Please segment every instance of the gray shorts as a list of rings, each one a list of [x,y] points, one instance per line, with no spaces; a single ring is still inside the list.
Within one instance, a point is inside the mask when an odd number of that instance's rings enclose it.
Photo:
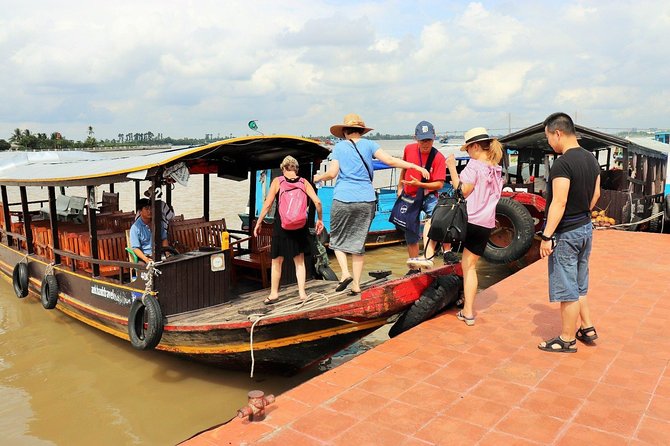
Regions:
[[[580,296],[586,296],[588,291],[589,271],[588,263],[592,245],[592,225],[590,222],[584,226],[562,233],[556,233],[556,246],[548,258],[549,284],[549,302],[570,302],[577,301]]]

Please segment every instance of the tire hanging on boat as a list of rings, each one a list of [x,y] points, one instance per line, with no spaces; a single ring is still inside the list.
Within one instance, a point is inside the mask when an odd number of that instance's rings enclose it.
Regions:
[[[328,266],[321,266],[318,270],[317,272],[320,276],[322,280],[333,281],[338,281],[338,278],[335,272]]]
[[[144,304],[141,299],[136,299],[131,306],[128,319],[128,332],[131,343],[133,347],[139,350],[147,350],[155,348],[160,342],[163,332],[163,317],[159,302],[154,296],[146,296]]]
[[[520,259],[527,253],[531,246],[533,241],[535,224],[532,216],[526,207],[513,199],[504,197],[500,199],[496,207],[496,225],[490,238],[483,256],[487,260],[492,263],[503,264],[513,262]],[[511,234],[509,242],[506,246],[496,240],[496,236],[500,234],[507,229]]]
[[[20,298],[25,298],[28,294],[28,282],[29,276],[28,271],[28,267],[26,263],[21,262],[15,265],[13,272],[13,285],[16,296]]]
[[[56,307],[59,293],[57,280],[54,275],[48,275],[43,278],[41,289],[41,300],[42,306],[46,309],[52,309]]]
[[[463,284],[462,278],[456,275],[438,276],[435,281],[425,289],[420,297],[398,319],[394,324],[389,331],[389,337],[392,338],[410,329],[431,318],[457,301],[461,291]]]

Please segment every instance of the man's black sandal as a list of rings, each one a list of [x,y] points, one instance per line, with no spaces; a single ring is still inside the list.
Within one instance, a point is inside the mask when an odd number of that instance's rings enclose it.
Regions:
[[[589,344],[594,342],[598,337],[597,333],[594,327],[592,325],[591,327],[581,328],[581,327],[577,330],[576,335],[576,339],[580,340],[581,342]],[[591,336],[586,334],[590,332],[594,332]]]
[[[558,337],[545,341],[545,346],[537,345],[540,350],[551,352],[570,353],[577,353],[577,349],[573,347],[576,343],[576,340],[568,341],[563,340],[560,336],[556,336]],[[559,348],[552,348],[558,344]]]

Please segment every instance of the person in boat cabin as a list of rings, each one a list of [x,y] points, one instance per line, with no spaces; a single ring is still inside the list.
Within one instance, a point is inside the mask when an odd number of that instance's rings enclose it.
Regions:
[[[372,162],[374,157],[392,167],[417,170],[425,178],[429,178],[429,173],[422,167],[392,156],[386,152],[375,142],[362,137],[373,128],[368,128],[360,116],[352,113],[345,116],[342,124],[333,125],[330,129],[331,134],[341,139],[334,147],[327,170],[322,174],[315,175],[313,179],[316,183],[337,178],[334,189],[331,211],[331,230],[329,247],[334,250],[341,272],[341,279],[335,291],[343,291],[350,285],[350,294],[354,295],[360,293],[360,281],[364,265],[364,245],[376,208],[376,197],[373,185],[373,171]],[[348,267],[347,254],[352,255],[352,273]]]
[[[464,134],[465,143],[460,150],[467,152],[470,158],[466,166],[459,175],[456,168],[456,160],[453,153],[446,158],[446,163],[450,173],[451,183],[455,190],[460,186],[467,203],[468,220],[461,263],[464,283],[464,305],[462,310],[457,313],[457,318],[470,326],[475,324],[474,302],[478,286],[478,282],[476,266],[479,258],[483,255],[493,228],[495,228],[495,210],[501,195],[504,181],[499,163],[502,158],[502,146],[497,139],[490,137],[487,130],[481,126],[469,130]],[[425,250],[426,260],[415,262],[420,266],[433,266],[429,259],[434,253],[436,242],[431,240]]]
[[[139,260],[148,263],[152,260],[152,235],[151,231],[152,215],[151,201],[147,198],[143,198],[138,201],[137,206],[139,216],[130,228],[130,241],[131,247],[137,256]],[[167,227],[162,226],[161,234],[162,246],[168,247],[167,232]]]
[[[566,113],[553,113],[544,122],[545,133],[548,143],[556,153],[560,154],[551,167],[547,192],[547,209],[545,226],[540,235],[541,240],[540,253],[542,258],[548,257],[549,293],[549,302],[559,302],[562,325],[561,334],[554,338],[540,343],[537,348],[551,352],[573,353],[577,351],[576,344],[577,339],[586,344],[591,344],[599,337],[592,323],[587,298],[589,275],[589,260],[592,244],[591,210],[595,207],[600,195],[600,166],[594,155],[579,145],[572,119]],[[579,318],[581,322],[575,334]]]
[[[293,189],[300,189],[314,203],[317,213],[315,228],[317,235],[321,233],[323,229],[322,205],[312,185],[303,178],[298,176],[299,166],[298,162],[293,156],[286,156],[280,165],[283,176],[273,179],[254,228],[254,236],[258,237],[264,219],[276,199],[277,203],[273,226],[273,234],[271,246],[272,263],[271,268],[271,287],[269,296],[264,300],[264,304],[271,304],[278,301],[282,265],[285,258],[292,258],[295,265],[299,296],[302,301],[308,298],[305,287],[306,281],[306,271],[304,259],[304,255],[309,249],[309,236],[308,223],[306,218],[303,226],[296,229],[285,229],[282,225],[282,220],[280,204],[284,192]],[[302,217],[306,217],[306,208],[301,210]]]
[[[175,215],[173,207],[166,202],[161,199],[162,195],[162,192],[160,188],[155,189],[155,196],[159,206],[161,208],[162,224],[165,231],[168,231],[169,223],[174,219]],[[151,186],[144,193],[144,197],[150,198],[151,194]],[[140,211],[138,210],[135,218],[136,220],[140,218]]]
[[[414,260],[418,259],[419,251],[419,240],[423,238],[424,247],[427,246],[427,235],[430,228],[430,219],[437,203],[438,191],[443,187],[446,176],[445,156],[432,147],[436,136],[434,127],[429,121],[420,121],[415,128],[415,138],[416,142],[408,144],[404,149],[403,160],[427,168],[430,174],[430,178],[424,182],[418,171],[411,169],[402,169],[400,173],[397,193],[399,197],[403,192],[406,196],[415,197],[419,194],[423,197],[421,205],[416,215],[416,227],[420,228],[420,217],[421,209],[425,214],[427,219],[425,223],[422,236],[409,229],[405,229],[405,238],[407,245],[409,260],[409,265]],[[433,149],[435,153],[430,166],[426,165]],[[419,273],[420,269],[410,269],[408,274]],[[446,245],[445,252],[455,256],[450,250],[450,246]],[[451,261],[449,263],[458,263],[457,257],[455,262]]]

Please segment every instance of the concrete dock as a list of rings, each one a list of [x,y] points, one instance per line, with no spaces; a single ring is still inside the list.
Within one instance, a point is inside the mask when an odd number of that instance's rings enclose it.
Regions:
[[[283,394],[267,410],[267,417],[262,423],[236,419],[182,443],[189,446],[235,445],[487,445],[670,445],[670,235],[605,230],[595,233],[591,261],[589,298],[593,320],[600,336],[593,347],[578,343],[576,354],[549,353],[538,350],[537,343],[560,333],[559,305],[547,302],[547,261],[541,260],[478,294],[475,306],[477,314],[476,325],[469,327],[455,318],[453,309]]]

